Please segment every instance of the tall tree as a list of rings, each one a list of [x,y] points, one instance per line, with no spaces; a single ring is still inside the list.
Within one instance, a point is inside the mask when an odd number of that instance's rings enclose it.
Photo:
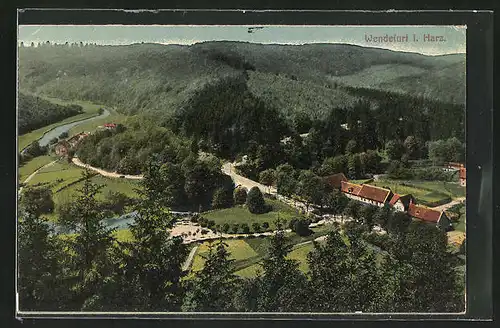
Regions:
[[[203,269],[195,274],[194,279],[188,283],[188,290],[186,294],[182,308],[183,311],[206,312],[227,312],[236,311],[233,305],[237,276],[233,274],[234,270],[233,264],[234,260],[230,259],[230,254],[227,249],[227,245],[220,239],[216,245],[210,244]]]
[[[109,259],[109,252],[115,239],[112,234],[114,230],[106,227],[102,222],[104,218],[102,209],[102,205],[97,199],[97,195],[103,187],[92,182],[93,175],[89,170],[85,170],[82,174],[83,178],[83,185],[79,190],[71,206],[71,221],[61,221],[75,232],[75,239],[70,241],[71,248],[74,253],[74,268],[77,272],[78,282],[75,287],[76,295],[75,302],[82,302],[82,306],[85,306],[85,301],[96,293],[99,289],[104,279],[112,269]]]
[[[61,240],[54,234],[54,230],[49,225],[47,219],[40,216],[39,204],[31,198],[23,198],[19,215],[18,234],[17,238],[18,242],[17,254],[18,258],[18,280],[19,308],[23,311],[43,311],[68,310],[69,288],[62,267],[67,264],[67,258],[64,252]]]
[[[298,312],[307,311],[308,305],[308,289],[307,278],[298,268],[298,262],[287,258],[288,253],[291,251],[291,245],[287,243],[281,221],[278,219],[276,223],[277,232],[270,238],[270,244],[266,256],[262,262],[263,273],[256,278],[259,289],[256,308],[260,312]]]
[[[172,228],[174,219],[168,208],[164,206],[162,196],[154,192],[159,179],[161,164],[154,158],[149,160],[144,174],[144,178],[141,182],[141,187],[138,191],[140,199],[136,207],[137,212],[134,223],[130,229],[134,238],[134,242],[131,246],[128,266],[130,271],[134,272],[142,287],[142,292],[148,300],[146,310],[159,311],[172,311],[179,310],[182,303],[184,291],[180,280],[184,274],[182,269],[182,265],[187,255],[187,247],[182,242],[182,237],[171,237],[168,229]]]

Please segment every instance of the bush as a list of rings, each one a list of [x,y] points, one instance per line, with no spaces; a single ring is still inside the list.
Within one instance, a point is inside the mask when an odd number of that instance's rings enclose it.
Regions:
[[[69,135],[67,131],[63,132],[59,135],[58,139],[59,138],[60,139],[64,139],[68,137]]]
[[[204,235],[208,233],[210,231],[206,229],[202,229],[201,232],[202,235]]]
[[[239,225],[235,223],[236,224],[233,224],[231,231],[236,234],[237,232],[238,234],[239,229]]]
[[[192,223],[197,223],[199,219],[200,215],[199,217],[199,214],[196,214],[192,216],[190,220]]]
[[[254,232],[259,232],[261,231],[261,227],[259,223],[258,222],[254,222],[252,225],[252,228]]]
[[[246,234],[250,233],[250,228],[247,223],[243,223],[242,225],[241,223],[242,232]]]
[[[269,223],[267,222],[263,222],[262,224],[262,228],[265,230],[267,230],[269,227]]]
[[[227,208],[232,207],[234,202],[233,197],[231,191],[224,188],[217,188],[214,193],[212,201],[212,208],[219,209],[223,208]]]
[[[288,225],[290,229],[300,236],[308,236],[313,232],[309,228],[310,221],[305,219],[297,218],[292,218]]]
[[[240,205],[245,203],[247,198],[247,192],[246,188],[239,186],[241,187],[236,188],[233,193],[234,201],[235,204]]]
[[[260,214],[264,213],[269,210],[266,206],[263,196],[259,188],[257,187],[252,187],[247,196],[246,203],[247,206],[250,212],[254,214]]]
[[[221,230],[223,231],[221,232],[228,233],[230,229],[230,225],[228,223],[224,223],[222,226]]]

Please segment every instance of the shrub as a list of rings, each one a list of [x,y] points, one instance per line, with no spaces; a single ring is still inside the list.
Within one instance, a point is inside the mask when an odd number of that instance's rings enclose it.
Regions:
[[[202,229],[201,232],[202,235],[204,235],[208,233],[210,231],[206,229]]]
[[[212,207],[216,209],[227,208],[233,206],[234,200],[230,190],[228,190],[225,188],[217,188],[214,193],[212,203]]]
[[[233,193],[234,201],[235,204],[240,205],[245,203],[247,198],[247,192],[246,188],[239,186],[241,187],[236,188]]]
[[[261,227],[259,223],[258,222],[254,222],[252,225],[252,228],[254,232],[259,232],[261,231]]]
[[[246,234],[250,233],[250,228],[247,223],[243,223],[242,225],[241,223],[242,232]]]
[[[228,223],[224,223],[222,226],[221,230],[223,230],[221,231],[225,233],[229,232],[230,228],[230,225]]]
[[[234,225],[233,223],[232,230],[230,230],[234,233],[238,233],[239,229],[239,225],[235,223]]]
[[[262,228],[265,230],[267,230],[269,227],[269,223],[267,222],[263,222],[262,224]]]
[[[309,228],[310,221],[309,220],[294,218],[290,221],[289,226],[289,228],[297,234],[297,235],[302,236],[307,236],[311,234],[312,232]]]
[[[260,214],[264,213],[269,210],[266,206],[263,196],[259,188],[255,187],[253,187],[249,192],[247,196],[246,203],[247,206],[250,212],[254,214]]]
[[[69,135],[67,131],[63,132],[59,135],[58,139],[59,138],[60,139],[64,139],[68,137]]]
[[[197,223],[199,219],[199,215],[197,214],[196,214],[192,216],[190,220],[192,223]]]

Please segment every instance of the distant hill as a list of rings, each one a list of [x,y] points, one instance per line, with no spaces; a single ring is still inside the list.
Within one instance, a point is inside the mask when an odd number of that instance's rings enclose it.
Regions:
[[[55,104],[39,97],[33,96],[28,94],[20,93],[19,95],[18,108],[18,130],[20,135],[48,125],[66,118],[72,116],[79,114],[83,112],[83,108],[78,105],[72,105],[64,106]]]
[[[288,117],[301,110],[315,117],[323,115],[336,106],[348,107],[361,98],[343,90],[344,85],[395,92],[450,103],[463,105],[465,101],[465,55],[429,56],[342,44],[278,45],[266,45],[241,42],[204,42],[190,46],[147,44],[139,44],[124,46],[91,46],[83,47],[43,46],[39,48],[20,48],[20,88],[66,99],[82,99],[115,105],[125,112],[131,113],[156,111],[167,114],[176,112],[208,86],[221,79],[243,75],[246,79],[249,91],[260,98],[276,107]]]

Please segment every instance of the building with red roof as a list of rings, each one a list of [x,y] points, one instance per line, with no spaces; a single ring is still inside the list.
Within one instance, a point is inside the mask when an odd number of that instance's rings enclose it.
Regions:
[[[446,215],[444,211],[440,211],[420,205],[414,204],[413,202],[409,204],[408,213],[412,218],[420,220],[425,222],[434,223],[439,227],[445,230],[450,229],[452,225],[450,219]]]
[[[461,167],[459,171],[459,175],[460,185],[465,187],[466,185],[466,169],[465,167]]]
[[[393,195],[389,203],[392,206],[398,211],[402,211],[403,212],[408,211],[408,210],[410,203],[416,203],[416,201],[414,197],[410,194],[402,195],[397,194],[393,194]]]
[[[344,192],[347,197],[353,199],[366,203],[382,207],[386,203],[391,199],[393,194],[390,189],[383,188],[371,185],[365,184],[360,185],[344,181],[341,181],[341,191]]]

